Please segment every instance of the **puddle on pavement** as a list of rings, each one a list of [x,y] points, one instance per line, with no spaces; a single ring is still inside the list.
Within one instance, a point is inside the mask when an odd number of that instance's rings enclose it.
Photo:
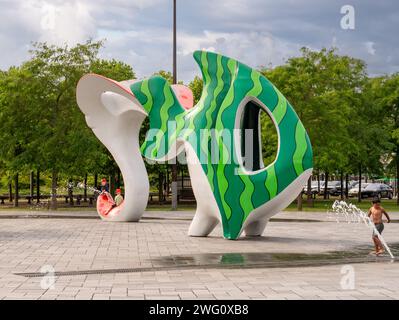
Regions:
[[[159,257],[149,260],[152,266],[144,267],[123,268],[115,269],[96,269],[82,270],[60,271],[55,272],[54,275],[58,277],[63,276],[71,276],[97,274],[106,274],[161,271],[172,270],[195,269],[213,268],[216,269],[252,268],[270,268],[303,267],[333,265],[349,264],[354,263],[386,263],[397,262],[398,260],[392,259],[387,255],[378,257],[370,255],[370,247],[359,247],[352,250],[342,251],[334,251],[325,253],[315,254],[283,253],[261,253],[257,252],[245,253],[213,253]],[[43,273],[39,272],[24,272],[13,274],[27,277],[43,277]],[[399,243],[390,245],[391,250],[394,255],[399,255]]]
[[[254,267],[273,267],[296,266],[321,266],[330,264],[355,263],[399,261],[395,259],[391,259],[389,255],[385,254],[378,257],[370,254],[371,246],[364,246],[360,247],[356,247],[350,250],[334,251],[323,253],[311,253],[307,254],[299,253],[264,253],[260,252],[238,253],[210,253],[186,255],[166,256],[150,260],[154,267],[186,267],[190,266],[195,267]],[[399,243],[389,245],[394,256],[399,256]]]

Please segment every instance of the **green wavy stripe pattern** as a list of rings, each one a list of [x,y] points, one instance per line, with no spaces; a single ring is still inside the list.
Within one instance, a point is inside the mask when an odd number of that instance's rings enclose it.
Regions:
[[[301,122],[298,122],[296,128],[295,135],[296,145],[296,149],[293,156],[293,161],[296,173],[298,175],[304,171],[303,166],[303,158],[305,154],[307,149],[306,132]]]
[[[284,117],[287,111],[287,102],[285,98],[278,89],[274,88],[278,96],[278,103],[276,107],[273,112],[273,115],[277,124],[280,124]]]
[[[213,123],[212,115],[216,109],[217,105],[217,100],[219,95],[222,91],[224,86],[223,80],[222,78],[224,71],[222,64],[222,56],[218,55],[217,58],[216,86],[213,93],[214,98],[213,99],[208,110],[206,112],[205,116],[206,120],[206,124],[204,129],[208,131],[212,129],[212,121]],[[201,145],[202,152],[206,154],[208,159],[207,166],[207,173],[208,181],[210,184],[212,191],[214,191],[214,182],[213,184],[214,176],[214,170],[212,164],[212,160],[210,151],[208,147],[209,140],[211,139],[211,135],[207,134],[207,139],[203,139],[200,141]]]
[[[225,99],[222,104],[216,121],[216,127],[217,141],[219,148],[219,162],[217,168],[219,192],[222,203],[224,209],[224,213],[228,221],[231,217],[231,208],[225,198],[225,195],[229,185],[229,181],[224,172],[226,166],[225,162],[231,161],[231,151],[225,143],[223,135],[223,130],[225,129],[225,125],[222,120],[222,115],[225,110],[233,103],[234,99],[234,86],[231,86],[227,94]],[[229,59],[227,65],[229,70],[231,74],[235,74],[236,66],[236,61]]]

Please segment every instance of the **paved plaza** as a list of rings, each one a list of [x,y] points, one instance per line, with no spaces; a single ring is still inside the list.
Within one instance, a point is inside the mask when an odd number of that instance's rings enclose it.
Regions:
[[[187,237],[187,231],[194,212],[148,211],[140,223],[104,223],[91,211],[74,212],[60,211],[54,214],[47,211],[5,211],[0,211],[0,299],[399,299],[399,264],[386,256],[377,258],[367,254],[372,250],[370,232],[364,225],[334,222],[326,213],[306,213],[282,212],[270,221],[262,237],[252,238],[241,238],[236,241],[223,240],[219,227],[207,238]],[[394,254],[399,254],[399,223],[386,224],[384,238],[392,247]],[[399,218],[399,213],[390,213],[394,220]]]

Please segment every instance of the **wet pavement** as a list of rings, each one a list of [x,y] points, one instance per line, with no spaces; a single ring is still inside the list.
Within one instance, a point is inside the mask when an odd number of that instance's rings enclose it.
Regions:
[[[325,213],[282,213],[269,223],[262,237],[245,238],[235,241],[222,239],[219,227],[207,238],[193,238],[186,235],[193,212],[147,212],[141,223],[106,223],[95,218],[95,212],[81,212],[91,218],[71,219],[63,217],[77,212],[60,212],[63,216],[56,219],[19,218],[21,219],[0,219],[0,299],[178,299],[328,299],[365,299],[370,298],[399,299],[399,270],[395,261],[386,255],[378,257],[369,254],[372,248],[370,231],[364,225],[336,223],[329,220]],[[399,256],[399,224],[387,224],[383,234],[394,255]],[[342,269],[345,265],[353,268],[356,276],[356,286],[349,290],[341,287]],[[54,287],[43,289],[43,280],[50,276],[54,278]]]
[[[233,267],[249,268],[262,267],[266,268],[277,267],[320,266],[336,264],[383,262],[399,262],[398,258],[392,258],[387,254],[378,255],[370,254],[370,247],[363,247],[345,251],[338,251],[315,254],[283,253],[260,253],[256,252],[240,253],[208,254],[198,254],[179,256],[162,257],[152,260],[154,267],[199,267],[201,268],[224,267],[235,268]],[[399,253],[399,244],[391,244],[390,248],[396,257]]]

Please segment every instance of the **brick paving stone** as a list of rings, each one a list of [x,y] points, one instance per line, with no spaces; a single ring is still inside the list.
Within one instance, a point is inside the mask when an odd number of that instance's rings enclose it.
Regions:
[[[277,268],[230,269],[224,268],[204,268],[144,271],[128,273],[106,273],[59,276],[55,277],[54,289],[41,289],[43,277],[31,278],[14,274],[18,272],[39,272],[44,265],[51,265],[56,272],[149,267],[166,265],[165,261],[181,257],[197,263],[206,263],[209,253],[215,257],[233,253],[244,257],[248,253],[260,255],[267,253],[294,253],[317,254],[337,250],[349,251],[358,246],[370,246],[370,231],[365,226],[338,224],[328,221],[325,213],[281,213],[276,217],[287,219],[312,219],[324,222],[269,222],[263,237],[229,241],[222,239],[218,228],[207,238],[193,238],[186,235],[193,212],[146,212],[143,223],[106,223],[96,219],[0,219],[0,299],[228,299],[399,299],[399,267],[389,262],[353,264],[355,275],[355,288],[351,290],[341,289],[341,265],[285,268],[284,262]],[[390,224],[385,227],[384,236],[388,243],[399,243],[399,224]],[[96,216],[94,212],[64,212],[53,214],[64,215]],[[399,213],[390,213],[394,219],[398,219]],[[49,212],[34,212],[43,215]]]

